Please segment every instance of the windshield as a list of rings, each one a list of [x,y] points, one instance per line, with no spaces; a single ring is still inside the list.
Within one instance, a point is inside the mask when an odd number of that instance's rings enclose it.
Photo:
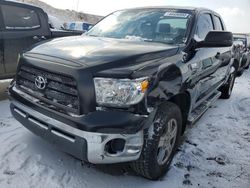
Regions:
[[[93,27],[86,35],[92,36],[113,38],[122,39],[143,41],[150,42],[158,42],[172,44],[179,44],[185,42],[186,37],[186,33],[189,21],[191,14],[183,12],[176,12],[175,10],[161,9],[136,9],[132,10],[118,11],[110,15],[105,18],[100,22]]]

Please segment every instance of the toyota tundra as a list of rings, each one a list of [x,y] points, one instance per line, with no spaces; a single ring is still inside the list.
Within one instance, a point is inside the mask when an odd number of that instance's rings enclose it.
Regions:
[[[54,144],[66,152],[81,160],[95,164],[105,164],[129,162],[137,174],[154,181],[166,173],[176,151],[187,125],[196,122],[216,99],[221,98],[228,99],[231,94],[236,74],[237,64],[232,57],[232,33],[227,31],[222,18],[214,11],[200,8],[164,7],[150,7],[123,10],[114,12],[105,18],[82,36],[53,39],[35,46],[20,56],[16,76],[9,89],[9,94],[11,102],[10,107],[13,116],[24,126],[37,135]]]

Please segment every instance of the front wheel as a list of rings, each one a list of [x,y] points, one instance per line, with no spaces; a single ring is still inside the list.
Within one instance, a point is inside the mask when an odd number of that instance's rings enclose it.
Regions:
[[[173,158],[179,144],[181,133],[182,119],[181,112],[178,106],[172,103],[167,102],[161,105],[157,111],[153,122],[149,128],[145,130],[144,135],[144,144],[140,158],[136,161],[131,164],[132,167],[136,173],[144,177],[152,180],[156,180],[166,173],[171,162]]]
[[[235,78],[236,78],[235,72],[232,72],[230,75],[228,80],[225,86],[222,87],[220,91],[222,92],[221,97],[219,98],[225,99],[229,99],[231,96],[233,87],[235,82]]]

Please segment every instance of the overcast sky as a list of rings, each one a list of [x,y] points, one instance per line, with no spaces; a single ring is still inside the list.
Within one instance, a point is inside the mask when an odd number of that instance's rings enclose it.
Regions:
[[[172,5],[181,6],[187,6],[204,7],[212,9],[221,14],[227,26],[227,29],[234,32],[245,32],[250,33],[250,0],[41,0],[57,8],[63,9],[67,9],[76,10],[88,13],[100,15],[104,16],[116,10],[121,9],[133,7],[150,6]]]

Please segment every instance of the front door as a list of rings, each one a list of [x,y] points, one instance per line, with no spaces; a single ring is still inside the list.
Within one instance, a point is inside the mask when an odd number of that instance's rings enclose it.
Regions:
[[[4,62],[5,66],[6,74],[10,75],[14,75],[16,71],[17,65],[18,54],[24,51],[28,48],[33,44],[39,42],[39,38],[41,35],[42,26],[41,25],[41,21],[39,18],[39,14],[36,10],[29,6],[26,6],[22,4],[18,5],[16,4],[12,4],[6,1],[5,3],[1,4],[2,15],[4,24],[2,35],[4,39],[2,42],[4,49]]]
[[[200,67],[199,76],[199,93],[196,100],[197,104],[198,105],[208,97],[211,93],[215,91],[219,84],[219,80],[218,80],[216,75],[222,62],[220,58],[220,50],[217,48],[199,48],[201,49],[197,49],[197,54],[195,55],[199,56],[200,60],[199,67]],[[212,15],[209,13],[202,13],[199,17],[197,24],[196,33],[196,37],[195,35],[196,40],[200,41],[204,40],[209,31],[211,31],[215,29],[213,22]]]

